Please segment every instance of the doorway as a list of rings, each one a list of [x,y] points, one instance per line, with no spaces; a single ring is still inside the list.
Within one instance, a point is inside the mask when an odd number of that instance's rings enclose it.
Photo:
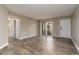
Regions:
[[[8,38],[9,43],[13,45],[11,46],[12,45],[8,46],[11,47],[13,46],[15,48],[16,45],[17,47],[16,41],[17,43],[17,41],[20,37],[20,22],[18,18],[9,18],[8,20],[8,24],[9,28],[8,26],[8,31],[9,35],[8,33],[9,37],[9,40]],[[18,44],[20,44],[19,42]]]
[[[42,35],[44,35],[51,36],[53,33],[53,22],[49,22],[45,21],[46,22],[41,22],[42,26],[41,24],[41,28],[42,30],[41,29]]]
[[[9,31],[9,37],[20,38],[20,23],[19,19],[14,19],[16,20],[10,19],[8,21],[9,28],[8,33]]]

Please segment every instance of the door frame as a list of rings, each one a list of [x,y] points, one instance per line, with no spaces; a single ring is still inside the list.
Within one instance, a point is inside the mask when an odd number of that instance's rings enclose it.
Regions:
[[[40,35],[44,35],[42,33],[42,22],[45,22],[45,26],[46,24],[45,29],[46,27],[45,32],[45,36],[49,35],[47,33],[47,28],[48,22],[52,23],[52,27],[51,36],[53,35],[53,22],[51,21],[40,21]]]

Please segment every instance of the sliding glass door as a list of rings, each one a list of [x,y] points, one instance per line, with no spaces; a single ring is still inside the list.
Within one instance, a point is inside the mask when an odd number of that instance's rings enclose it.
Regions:
[[[53,27],[53,23],[51,22],[42,22],[42,27],[41,25],[42,29],[42,35],[52,35]]]

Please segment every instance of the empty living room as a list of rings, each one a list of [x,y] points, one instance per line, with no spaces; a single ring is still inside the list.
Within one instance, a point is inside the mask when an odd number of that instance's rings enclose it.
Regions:
[[[79,5],[77,4],[0,4],[0,55],[79,55]]]

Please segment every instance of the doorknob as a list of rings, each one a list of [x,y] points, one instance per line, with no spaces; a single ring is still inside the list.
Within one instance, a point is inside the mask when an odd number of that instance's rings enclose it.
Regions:
[[[62,28],[63,27],[60,27],[60,31]]]

